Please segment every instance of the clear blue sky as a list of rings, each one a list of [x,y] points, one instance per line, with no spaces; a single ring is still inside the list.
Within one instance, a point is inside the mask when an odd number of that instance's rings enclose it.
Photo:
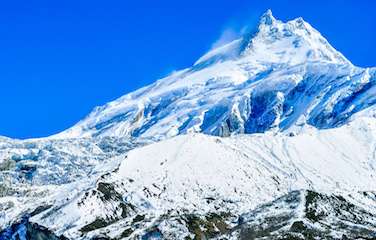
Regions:
[[[301,16],[317,29],[339,50],[357,66],[376,66],[376,1],[370,0],[281,1],[221,0],[210,1],[200,0],[181,1],[171,0],[157,0],[85,1],[75,0],[53,1],[25,1],[3,1],[0,8],[0,135],[18,138],[25,138],[47,136],[68,128],[87,115],[94,106],[101,105],[122,95],[152,82],[174,70],[189,66],[212,46],[224,30],[229,28],[239,30],[242,26],[255,24],[256,20],[269,7],[277,18],[286,20]]]

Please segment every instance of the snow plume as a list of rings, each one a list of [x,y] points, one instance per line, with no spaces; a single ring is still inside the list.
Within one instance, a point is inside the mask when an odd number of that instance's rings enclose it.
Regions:
[[[212,45],[211,50],[218,48],[227,44],[238,38],[240,34],[239,32],[232,28],[227,28],[222,32],[220,36]]]
[[[248,13],[246,17],[238,17],[233,19],[227,24],[226,24],[221,33],[219,38],[212,44],[211,49],[212,50],[223,46],[239,38],[245,34],[246,33],[251,31],[255,28],[257,27],[259,20],[259,14],[254,13],[256,12],[250,12],[252,13]]]

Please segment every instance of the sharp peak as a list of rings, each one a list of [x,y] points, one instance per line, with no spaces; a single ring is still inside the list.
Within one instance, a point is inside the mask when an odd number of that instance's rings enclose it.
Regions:
[[[298,33],[296,31],[302,30],[309,34],[320,33],[301,17],[294,18],[289,20],[285,21],[280,20],[274,17],[272,12],[269,8],[260,18],[260,19],[256,28],[248,28],[249,30],[244,32],[243,37],[247,40],[249,40],[256,35],[261,32],[272,33],[276,31],[276,29],[284,29],[292,34]]]
[[[258,25],[253,25],[253,27],[244,28],[246,29],[239,38],[222,46],[213,49],[199,59],[194,65],[196,66],[200,63],[200,67],[206,66],[217,62],[244,56],[248,54],[249,51],[256,42],[264,42],[264,44],[270,44],[273,42],[277,42],[283,39],[294,37],[296,38],[296,42],[291,44],[292,48],[297,49],[299,44],[304,43],[308,44],[312,51],[316,50],[317,45],[311,46],[311,42],[314,41],[318,41],[318,43],[323,49],[328,51],[330,58],[336,58],[340,59],[340,62],[350,63],[343,55],[335,50],[330,44],[320,33],[301,17],[298,17],[291,20],[283,21],[276,19],[273,15],[272,11],[269,9],[260,17]],[[311,41],[304,40],[306,39],[311,39]],[[319,55],[323,53],[318,52]]]
[[[306,27],[311,25],[305,21],[302,17],[298,17],[294,19],[284,22],[275,18],[273,14],[271,9],[268,9],[261,15],[258,26],[260,27],[260,25],[269,25],[269,26],[273,25],[277,23],[288,24],[300,25],[302,27]]]
[[[271,25],[276,21],[275,17],[274,17],[272,12],[271,9],[268,9],[261,17],[259,23],[260,24]]]

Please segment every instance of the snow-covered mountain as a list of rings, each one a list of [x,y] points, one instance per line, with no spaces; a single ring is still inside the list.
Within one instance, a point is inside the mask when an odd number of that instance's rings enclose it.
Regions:
[[[376,103],[376,70],[355,67],[341,54],[334,49],[318,32],[300,18],[284,23],[275,19],[269,11],[262,16],[256,32],[252,32],[226,45],[211,51],[202,57],[190,68],[177,72],[146,87],[96,109],[85,119],[72,128],[58,135],[58,137],[127,136],[162,139],[190,132],[202,132],[213,135],[226,136],[232,133],[247,133],[264,132],[269,130],[294,131],[307,124],[323,129],[341,126],[355,113]]]
[[[0,137],[0,239],[165,239],[337,239],[376,238],[376,69],[356,67],[330,45],[321,34],[301,18],[284,23],[274,18],[270,10],[261,17],[256,30],[245,34],[240,38],[208,52],[189,68],[175,72],[165,78],[96,109],[75,126],[61,133],[47,138],[21,141]]]

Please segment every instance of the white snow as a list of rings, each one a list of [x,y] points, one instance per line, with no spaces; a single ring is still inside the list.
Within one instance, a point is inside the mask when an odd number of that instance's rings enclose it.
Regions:
[[[181,209],[190,212],[214,212],[218,206],[223,211],[228,211],[240,214],[256,207],[262,203],[271,201],[294,190],[308,189],[330,194],[348,195],[352,193],[356,195],[359,191],[376,191],[376,171],[375,153],[376,149],[376,122],[374,118],[362,117],[339,129],[319,130],[308,127],[299,135],[290,137],[282,134],[272,134],[238,135],[227,138],[221,138],[199,134],[183,135],[133,150],[122,161],[118,171],[112,173],[105,181],[113,184],[127,201],[148,214],[157,215],[165,213],[170,210]],[[78,237],[79,229],[98,218],[114,212],[108,208],[113,208],[115,204],[102,202],[97,199],[88,200],[83,207],[78,206],[81,196],[63,207],[58,213],[52,213],[50,217],[44,218],[37,217],[32,220],[73,238]],[[109,228],[117,229],[121,221]],[[206,199],[216,199],[209,203]]]
[[[121,199],[147,215],[160,216],[171,210],[194,212],[215,212],[218,208],[240,214],[294,190],[306,189],[343,195],[360,191],[376,191],[376,69],[355,67],[330,45],[319,32],[300,18],[284,23],[274,18],[269,10],[261,19],[257,29],[228,44],[210,51],[198,60],[192,67],[176,72],[147,86],[96,109],[73,127],[57,135],[46,138],[21,141],[0,137],[0,227],[3,228],[39,206],[52,205],[51,209],[35,216],[31,220],[57,233],[76,239],[89,237],[107,231],[115,238],[133,219],[123,218],[118,199],[102,200],[97,185],[103,181],[112,185]],[[112,224],[83,236],[79,229],[99,218],[115,220]],[[175,231],[185,231],[180,224]],[[152,226],[154,222],[147,222],[146,228]]]
[[[264,111],[274,111],[276,116],[275,122],[266,126],[284,130],[312,122],[309,116],[327,114],[347,96],[356,94],[358,87],[373,78],[368,69],[364,69],[353,66],[343,55],[335,50],[317,30],[300,18],[284,23],[274,18],[268,11],[260,21],[257,31],[245,34],[241,38],[209,52],[199,59],[192,67],[176,72],[150,85],[96,109],[86,118],[73,127],[51,138],[68,138],[106,136],[131,136],[147,138],[163,139],[192,131],[218,135],[225,121],[233,116],[231,110],[235,109],[239,114],[233,119],[245,125],[250,116],[251,95],[271,94],[275,91],[280,91],[279,103],[283,104],[288,94],[295,90],[302,81],[312,81],[309,91],[321,94],[310,97],[302,93],[302,98],[292,105],[302,104],[301,109],[293,108],[293,116],[288,116],[276,108]],[[220,107],[228,109],[222,113],[221,120],[208,126],[204,117],[205,113]],[[371,89],[354,103],[354,108],[365,106],[374,100]],[[333,126],[338,119],[329,119],[329,125]],[[348,113],[342,112],[332,114],[343,116]],[[244,132],[244,126],[234,132]],[[324,91],[328,91],[332,96],[326,96]],[[359,82],[357,76],[363,76]],[[348,114],[352,114],[350,107]],[[203,125],[208,128],[203,130]],[[321,106],[315,109],[315,105]]]

